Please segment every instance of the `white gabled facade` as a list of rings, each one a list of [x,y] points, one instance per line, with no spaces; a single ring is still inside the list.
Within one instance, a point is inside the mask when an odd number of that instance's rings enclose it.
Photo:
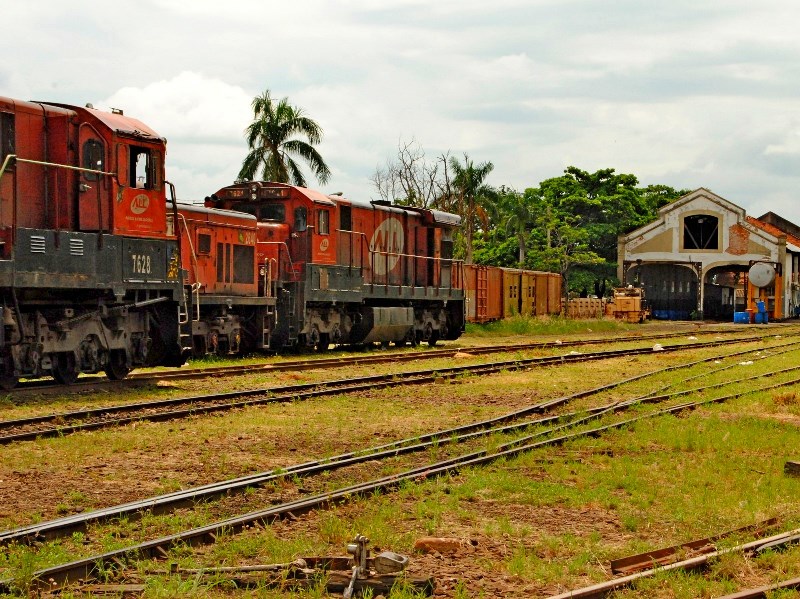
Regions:
[[[770,311],[773,317],[783,317],[791,314],[796,304],[797,258],[795,246],[787,245],[786,235],[776,235],[748,221],[745,210],[704,188],[700,188],[661,208],[658,219],[618,238],[618,278],[625,283],[629,272],[646,264],[661,264],[687,268],[697,275],[697,310],[702,312],[704,288],[709,272],[729,266],[739,270],[747,270],[753,262],[768,262],[779,267],[780,276],[776,278],[770,301]],[[759,289],[750,285],[747,294],[748,306],[759,297]]]

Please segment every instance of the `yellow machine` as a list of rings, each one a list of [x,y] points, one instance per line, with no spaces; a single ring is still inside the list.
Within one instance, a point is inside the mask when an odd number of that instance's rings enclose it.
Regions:
[[[650,311],[644,299],[644,289],[636,287],[629,286],[625,287],[614,288],[613,302],[608,304],[607,313],[613,314],[614,318],[631,323],[641,323],[648,319],[650,315]]]

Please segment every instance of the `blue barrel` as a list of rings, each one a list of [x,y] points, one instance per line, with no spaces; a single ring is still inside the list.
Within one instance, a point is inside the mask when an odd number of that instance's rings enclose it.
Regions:
[[[750,324],[750,318],[749,313],[745,312],[734,312],[734,318],[733,322],[740,324]]]
[[[759,313],[766,313],[765,302],[761,301],[757,301],[759,302],[756,302],[757,309]]]

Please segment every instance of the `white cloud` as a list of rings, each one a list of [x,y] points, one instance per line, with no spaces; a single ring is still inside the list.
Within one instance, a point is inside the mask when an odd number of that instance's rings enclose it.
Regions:
[[[800,115],[795,107],[800,85],[795,66],[800,62],[800,39],[796,34],[800,5],[790,0],[646,3],[625,0],[609,4],[582,0],[500,0],[489,4],[472,0],[445,0],[433,3],[416,0],[302,0],[288,4],[241,0],[221,5],[215,0],[128,0],[102,5],[95,0],[12,3],[2,13],[8,26],[0,45],[8,59],[0,68],[0,90],[7,96],[81,104],[87,101],[117,107],[147,123],[169,140],[168,173],[182,197],[200,199],[234,179],[246,150],[243,131],[251,119],[250,100],[268,87],[276,97],[286,96],[322,125],[326,133],[320,150],[335,174],[327,190],[365,198],[374,195],[369,180],[376,166],[395,154],[398,141],[415,138],[431,157],[446,151],[496,163],[489,182],[523,188],[560,174],[569,164],[588,170],[611,167],[638,175],[643,184],[664,183],[679,187],[708,187],[757,214],[773,209],[796,222],[797,156],[800,151]]]

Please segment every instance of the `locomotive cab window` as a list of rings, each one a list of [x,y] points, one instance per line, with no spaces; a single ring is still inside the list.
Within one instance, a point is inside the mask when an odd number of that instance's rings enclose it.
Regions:
[[[317,210],[317,233],[323,235],[328,235],[330,231],[329,228],[329,210]]]
[[[259,220],[262,221],[278,222],[280,223],[285,222],[285,205],[281,203],[269,203],[261,205],[257,215]]]
[[[15,123],[14,114],[2,112],[0,115],[0,166],[8,155],[15,154]]]
[[[150,149],[136,146],[129,147],[129,175],[130,179],[129,186],[142,189],[155,189],[155,158]]]
[[[350,206],[340,205],[340,229],[343,231],[352,231],[352,212]]]
[[[302,232],[306,230],[307,226],[307,212],[306,208],[301,206],[294,210],[294,231],[298,232]]]
[[[94,139],[89,139],[84,143],[82,151],[82,164],[83,168],[102,171],[104,168],[104,147],[101,141]],[[83,174],[85,179],[91,181],[95,181],[99,179],[99,174],[84,172]]]
[[[211,235],[206,233],[198,233],[197,240],[197,254],[208,255],[211,253],[212,241]]]
[[[454,243],[452,239],[448,239],[442,238],[441,243],[441,258],[444,260],[449,260],[453,259],[454,251]]]

